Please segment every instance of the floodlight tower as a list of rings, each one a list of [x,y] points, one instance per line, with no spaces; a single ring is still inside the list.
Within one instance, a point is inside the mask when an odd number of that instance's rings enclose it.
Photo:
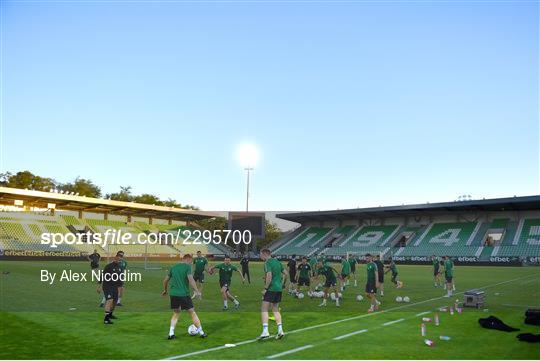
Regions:
[[[238,147],[237,153],[238,159],[243,168],[246,172],[247,179],[246,196],[246,212],[250,211],[249,210],[250,183],[250,172],[254,170],[257,162],[259,158],[259,154],[256,146],[252,144],[243,144]]]

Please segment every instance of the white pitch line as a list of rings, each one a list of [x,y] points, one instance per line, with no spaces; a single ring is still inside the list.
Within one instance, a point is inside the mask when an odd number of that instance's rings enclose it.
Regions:
[[[421,312],[415,315],[415,317],[417,317],[425,315],[431,313],[431,311],[424,311],[426,312]]]
[[[388,326],[396,323],[401,322],[405,320],[406,319],[403,318],[399,319],[387,322],[382,324],[382,326]]]
[[[314,345],[306,345],[301,347],[300,347],[286,351],[276,354],[272,355],[267,357],[267,359],[272,359],[287,355],[293,353],[297,352],[314,347]]]
[[[340,340],[354,335],[363,333],[368,331],[368,329],[364,329],[357,331],[353,332],[343,335],[333,338],[335,340]]]
[[[445,298],[445,296],[441,296],[417,302],[379,311],[379,312],[365,314],[342,319],[330,322],[315,325],[287,332],[288,334],[292,334],[309,330],[327,326],[359,319],[387,312],[398,310],[405,308],[438,300]],[[205,353],[224,349],[228,347],[224,346],[218,346],[189,353],[173,356],[165,359],[169,360],[175,360]],[[505,281],[477,288],[478,289],[485,289],[495,287],[504,284],[531,277],[531,276],[538,276],[536,275],[528,275]],[[234,343],[238,346],[255,342],[259,339],[252,339]],[[463,294],[465,291],[454,293],[454,295]]]

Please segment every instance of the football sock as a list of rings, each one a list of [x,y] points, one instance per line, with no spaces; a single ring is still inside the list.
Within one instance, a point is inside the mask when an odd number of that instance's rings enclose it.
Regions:
[[[268,333],[268,325],[267,323],[263,323],[263,333]]]
[[[198,328],[197,331],[199,335],[203,335],[204,333],[203,328],[202,330],[202,326]]]
[[[174,334],[175,327],[174,326],[170,326],[169,335],[169,336],[173,336]]]
[[[104,322],[105,321],[109,321],[112,314],[112,312],[105,312]]]
[[[228,300],[224,300],[223,303],[224,303],[224,307],[228,307]]]
[[[277,325],[278,329],[278,333],[283,333],[283,331],[282,324],[279,324]]]

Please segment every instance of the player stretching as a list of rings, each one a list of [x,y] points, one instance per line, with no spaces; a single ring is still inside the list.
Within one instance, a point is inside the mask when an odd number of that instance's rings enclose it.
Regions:
[[[250,261],[248,253],[244,253],[244,254],[240,262],[242,270],[242,274],[245,280],[246,279],[247,279],[249,284],[252,282],[250,282],[249,263]]]
[[[193,260],[194,270],[193,275],[193,279],[195,280],[199,294],[199,299],[202,299],[203,286],[204,280],[204,274],[208,261],[202,254],[201,251],[197,251],[197,256]],[[196,291],[191,298],[194,299],[197,295]]]
[[[384,269],[384,265],[380,258],[380,255],[376,255],[375,258],[374,263],[375,263],[377,267],[378,279],[378,285],[377,287],[380,293],[380,296],[383,297],[384,295],[384,273],[385,275]]]
[[[340,288],[342,292],[345,290],[345,287],[348,281],[349,276],[350,277],[351,268],[347,255],[347,257],[343,258],[341,264],[340,284]]]
[[[209,273],[213,274],[214,270],[219,269],[219,280],[223,302],[223,310],[228,310],[228,301],[229,299],[233,301],[235,309],[238,309],[240,305],[239,301],[231,294],[230,290],[230,286],[232,279],[232,275],[234,271],[239,273],[243,283],[246,281],[236,266],[233,265],[229,262],[231,261],[230,257],[226,256],[223,263],[217,265],[210,268]]]
[[[433,269],[434,283],[434,287],[438,287],[441,286],[440,273],[440,262],[438,258],[434,254],[431,259],[432,259]]]
[[[352,277],[354,280],[354,285],[356,288],[357,284],[356,273],[356,268],[357,260],[355,256],[354,255],[350,256],[347,254],[350,265],[351,272],[350,275],[349,279]]]
[[[271,253],[269,249],[262,249],[260,256],[264,262],[265,282],[265,287],[263,291],[263,298],[261,308],[261,318],[263,330],[259,338],[264,339],[270,337],[268,329],[268,323],[269,317],[268,312],[271,307],[278,329],[276,339],[281,339],[284,335],[282,324],[282,318],[279,308],[279,304],[281,300],[283,284],[287,275],[281,262],[271,257]]]
[[[325,275],[325,282],[323,286],[324,296],[322,302],[318,307],[326,307],[327,303],[328,294],[331,289],[335,295],[336,307],[340,307],[338,291],[336,286],[337,282],[336,275],[337,271],[332,267],[328,264],[323,263],[321,259],[318,264],[317,275]]]
[[[402,288],[403,286],[403,282],[402,282],[397,279],[398,277],[398,272],[397,267],[393,259],[391,258],[390,258],[388,266],[387,265],[385,273],[387,273],[390,271],[392,272],[392,276],[391,280],[396,286],[396,288]]]
[[[307,259],[306,257],[302,257],[301,263],[298,265],[297,270],[297,277],[296,281],[297,285],[297,293],[301,292],[302,291],[302,287],[307,287],[308,289],[308,295],[311,295],[310,275],[312,270],[310,265],[307,263]]]
[[[373,261],[373,256],[369,253],[365,255],[367,264],[366,266],[367,274],[367,280],[365,290],[367,298],[369,299],[371,304],[370,308],[367,312],[373,312],[378,309],[379,301],[377,301],[376,296],[379,281],[378,280],[378,273],[376,264]]]
[[[186,310],[190,315],[193,323],[197,328],[197,332],[202,339],[208,336],[203,330],[199,319],[194,309],[192,301],[190,297],[190,286],[192,287],[196,295],[200,295],[196,282],[192,274],[192,257],[189,253],[182,257],[181,262],[173,266],[169,271],[163,282],[163,288],[162,295],[166,296],[168,292],[170,295],[170,303],[173,314],[171,318],[168,339],[171,340],[176,338],[174,332],[181,310]]]
[[[289,294],[293,294],[296,290],[296,281],[297,277],[296,274],[297,266],[296,255],[292,255],[292,256],[288,262],[287,265],[289,276],[290,283],[289,284],[288,292]]]
[[[453,281],[453,261],[448,257],[450,256],[445,256],[444,259],[444,270],[446,283],[446,287],[447,293],[444,297],[451,297],[453,293],[453,291],[455,287]]]
[[[117,319],[113,314],[118,297],[118,292],[120,281],[116,280],[121,276],[122,271],[119,265],[119,262],[121,258],[121,252],[118,252],[112,262],[106,265],[100,275],[99,283],[97,290],[98,293],[103,292],[103,296],[105,300],[104,305],[105,316],[104,317],[104,324],[113,324],[112,319]]]

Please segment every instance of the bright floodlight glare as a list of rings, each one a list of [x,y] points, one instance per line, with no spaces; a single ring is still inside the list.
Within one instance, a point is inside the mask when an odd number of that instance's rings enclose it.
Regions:
[[[251,168],[255,167],[257,163],[259,158],[259,154],[258,150],[256,146],[252,144],[243,144],[238,147],[237,152],[237,156],[240,163],[244,168]]]

